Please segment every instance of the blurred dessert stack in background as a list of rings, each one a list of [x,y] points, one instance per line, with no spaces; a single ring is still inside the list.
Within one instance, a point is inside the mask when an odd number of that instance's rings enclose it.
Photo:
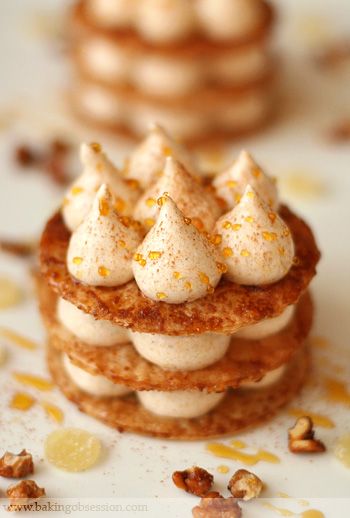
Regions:
[[[215,134],[216,139],[237,136],[259,129],[270,119],[273,104],[275,63],[270,47],[274,15],[272,7],[263,0],[81,0],[73,6],[70,17],[70,33],[74,72],[74,80],[71,97],[74,110],[83,120],[105,129],[138,137],[146,132],[150,123],[156,120],[181,140],[189,142],[202,142],[209,139]]]

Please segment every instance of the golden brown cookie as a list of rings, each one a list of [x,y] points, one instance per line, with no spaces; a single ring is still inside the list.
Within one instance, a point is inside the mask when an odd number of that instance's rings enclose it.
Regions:
[[[285,277],[272,285],[248,287],[222,280],[213,293],[189,303],[177,304],[169,304],[162,302],[155,302],[143,295],[134,281],[114,288],[92,287],[78,282],[71,277],[66,266],[66,255],[70,235],[64,224],[60,213],[56,213],[48,222],[41,238],[40,249],[41,271],[48,283],[57,294],[70,301],[80,309],[92,315],[97,319],[105,319],[140,332],[174,335],[185,335],[212,332],[231,334],[243,326],[254,324],[265,318],[270,318],[280,315],[287,306],[296,303],[307,288],[316,271],[316,267],[320,254],[311,231],[304,221],[294,214],[286,207],[282,205],[280,213],[292,232],[295,246],[297,260]]]
[[[267,421],[282,407],[291,401],[301,388],[306,378],[309,367],[309,354],[306,347],[302,348],[289,365],[283,377],[274,385],[265,389],[253,390],[232,390],[216,408],[206,415],[195,419],[180,419],[161,417],[154,415],[143,408],[134,395],[121,398],[102,398],[89,395],[78,389],[66,373],[63,366],[61,353],[49,344],[48,351],[48,364],[52,377],[66,397],[76,404],[80,411],[84,412],[108,425],[121,431],[126,431],[163,438],[182,440],[191,440],[204,439],[236,433],[248,427]]]

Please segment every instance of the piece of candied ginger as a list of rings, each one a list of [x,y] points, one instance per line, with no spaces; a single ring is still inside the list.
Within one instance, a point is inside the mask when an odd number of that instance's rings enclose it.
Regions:
[[[53,432],[46,438],[45,445],[45,453],[47,460],[58,468],[70,472],[78,472],[83,471],[93,466],[98,461],[101,450],[101,444],[99,439],[85,430],[74,428],[63,428]]]

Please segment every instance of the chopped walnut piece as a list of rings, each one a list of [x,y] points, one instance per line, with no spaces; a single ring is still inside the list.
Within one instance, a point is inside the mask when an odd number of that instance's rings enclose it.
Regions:
[[[213,476],[203,468],[198,467],[194,467],[190,468],[183,471],[177,471],[173,473],[172,478],[175,485],[179,488],[184,490],[197,496],[205,496],[210,490],[212,486],[213,482]]]
[[[228,489],[235,498],[242,499],[246,501],[250,500],[259,496],[263,488],[263,484],[259,477],[252,473],[244,469],[240,469],[234,473],[230,480],[228,485]]]
[[[289,448],[291,452],[296,453],[315,453],[324,452],[326,448],[322,441],[318,440],[314,438],[313,422],[311,418],[307,416],[302,417],[298,418],[293,427],[289,429],[288,434],[289,444]]]
[[[18,454],[14,454],[7,451],[0,460],[0,476],[8,478],[21,478],[33,473],[34,469],[32,455],[24,449]]]
[[[40,497],[45,496],[45,489],[38,486],[35,481],[31,480],[24,480],[9,487],[6,493],[10,501],[10,504],[8,508],[9,511],[20,511],[24,505],[36,500]]]
[[[227,498],[220,497],[212,498],[208,498],[206,497],[201,499],[200,505],[192,509],[193,518],[240,518],[242,515],[242,511],[235,498],[231,497]]]

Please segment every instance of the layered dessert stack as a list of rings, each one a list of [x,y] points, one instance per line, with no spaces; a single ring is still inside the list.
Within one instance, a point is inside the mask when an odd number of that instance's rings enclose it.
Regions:
[[[106,129],[138,136],[145,134],[151,121],[157,120],[179,139],[196,142],[242,134],[260,128],[270,117],[273,98],[273,81],[275,62],[269,46],[273,24],[273,9],[265,0],[80,0],[71,11],[71,29],[72,51],[75,75],[72,91],[72,103],[76,112],[85,120]]]
[[[228,434],[267,419],[292,398],[301,387],[308,372],[309,358],[306,340],[311,326],[313,310],[307,287],[315,274],[319,255],[311,230],[301,219],[279,201],[276,182],[259,167],[249,153],[242,151],[238,158],[211,183],[200,178],[190,155],[159,127],[154,127],[129,158],[127,170],[120,171],[109,160],[99,144],[83,144],[81,148],[82,174],[70,188],[59,211],[47,222],[41,241],[41,272],[37,279],[41,312],[48,332],[48,362],[52,376],[65,395],[83,411],[118,429],[164,437],[191,439]]]

